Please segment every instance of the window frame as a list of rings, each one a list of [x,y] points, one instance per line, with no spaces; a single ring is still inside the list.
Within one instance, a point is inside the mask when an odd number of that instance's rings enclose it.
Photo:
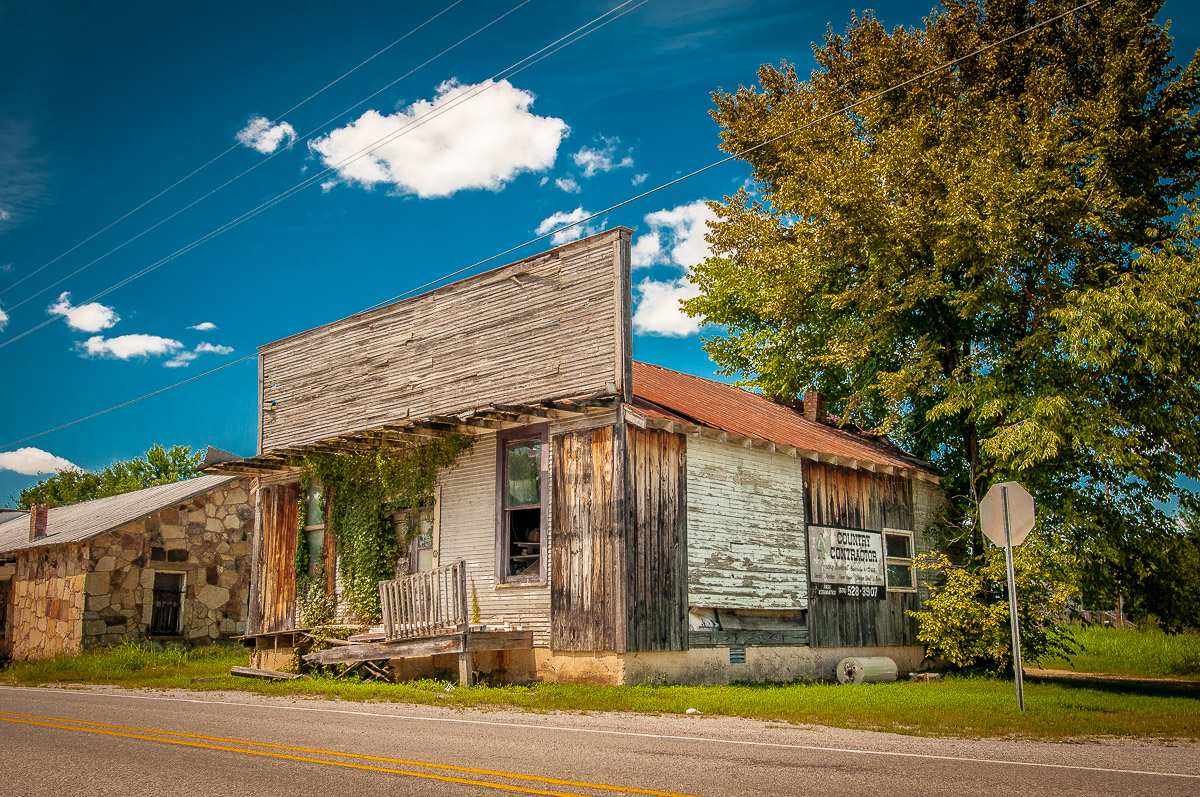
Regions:
[[[304,498],[304,518],[306,522],[303,527],[304,543],[309,553],[309,571],[307,575],[311,578],[317,577],[324,569],[324,552],[326,544],[327,513],[321,505],[325,498],[325,487],[319,478],[313,477],[309,480],[307,491]],[[309,503],[313,498],[313,492],[316,492],[318,507],[321,511],[322,517],[322,522],[318,524],[307,524]],[[316,557],[313,556],[312,537],[316,532],[320,532],[321,543]]]
[[[913,531],[905,529],[882,528],[883,539],[882,539],[885,563],[885,588],[887,592],[908,593],[918,593],[918,581],[917,572],[914,563],[916,557],[915,542],[915,535]],[[893,557],[888,555],[887,539],[888,535],[908,538],[908,557]],[[895,586],[891,585],[889,566],[906,567],[910,574],[910,586]]]
[[[496,526],[495,543],[495,582],[498,587],[543,585],[547,583],[547,576],[549,537],[549,497],[550,483],[549,462],[549,424],[545,422],[499,431],[496,436],[496,496],[495,519]],[[536,577],[507,575],[509,560],[509,531],[508,512],[505,503],[507,471],[507,449],[511,442],[538,439],[540,447],[539,462],[539,571]]]
[[[184,570],[169,570],[156,568],[152,570],[156,579],[159,574],[166,575],[178,575],[180,579],[180,586],[178,592],[178,608],[174,631],[170,633],[155,632],[155,593],[167,590],[157,590],[152,583],[150,589],[151,616],[147,628],[147,636],[158,638],[165,637],[178,637],[183,635],[186,599],[188,583],[188,573]]]

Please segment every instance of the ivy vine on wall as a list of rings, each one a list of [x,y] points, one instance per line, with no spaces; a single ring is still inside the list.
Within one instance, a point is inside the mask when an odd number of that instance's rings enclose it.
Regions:
[[[375,623],[382,617],[377,582],[393,578],[396,562],[409,538],[399,538],[390,516],[395,512],[433,505],[438,470],[451,466],[473,443],[469,435],[455,434],[404,447],[383,447],[370,451],[306,455],[302,464],[307,474],[300,499],[307,493],[307,478],[318,477],[324,486],[324,498],[331,508],[327,513],[326,534],[332,533],[336,544],[344,598],[350,611],[364,622]],[[322,582],[308,576],[308,554],[302,532],[296,562],[298,597],[302,573],[308,581]],[[319,585],[306,583],[306,597]]]

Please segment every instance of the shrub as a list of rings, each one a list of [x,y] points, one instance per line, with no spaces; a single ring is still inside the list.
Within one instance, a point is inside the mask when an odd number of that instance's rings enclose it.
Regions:
[[[928,656],[944,659],[956,668],[1012,673],[1012,647],[1004,550],[990,546],[984,555],[957,566],[945,554],[933,553],[917,558],[917,567],[940,574],[940,582],[931,588],[931,596],[924,610],[910,612],[919,622],[918,638],[925,644]],[[1015,564],[1022,658],[1025,663],[1036,664],[1047,658],[1068,658],[1079,650],[1070,633],[1057,622],[1079,590],[1066,557],[1053,549],[1043,539],[1032,537],[1016,549]]]

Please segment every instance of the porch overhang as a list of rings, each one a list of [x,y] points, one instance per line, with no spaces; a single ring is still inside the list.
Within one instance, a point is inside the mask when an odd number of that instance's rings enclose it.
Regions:
[[[279,448],[243,459],[216,463],[204,469],[205,473],[268,477],[283,477],[290,473],[300,474],[303,470],[303,459],[310,454],[332,454],[376,451],[382,448],[403,448],[418,443],[455,434],[476,434],[519,427],[551,420],[569,419],[616,409],[621,405],[621,398],[614,393],[568,398],[556,398],[517,404],[493,404],[472,408],[457,414],[401,419],[370,427],[346,432],[307,443]]]

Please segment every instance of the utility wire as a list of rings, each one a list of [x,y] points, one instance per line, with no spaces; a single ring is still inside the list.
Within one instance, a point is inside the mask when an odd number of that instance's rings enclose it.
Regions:
[[[740,159],[753,152],[791,136],[921,80],[946,70],[962,62],[1068,16],[1101,1],[1089,0],[1067,11],[984,46],[932,69],[849,104],[839,109],[764,141],[610,206],[602,210],[517,245],[477,262],[366,308],[362,312],[366,312],[407,297],[416,292],[433,286],[537,242],[541,241],[606,214],[729,162]]]
[[[110,223],[52,259],[4,288],[0,290],[1,295],[88,243],[191,178],[241,146],[240,142],[234,144],[208,161],[177,180]],[[402,42],[460,4],[464,0],[455,0],[450,5],[327,84],[274,118],[269,124],[273,126],[287,115],[301,107],[373,60]],[[145,234],[148,230],[96,259],[102,259]],[[178,212],[150,228],[151,230],[178,214]],[[30,297],[17,305],[13,305],[10,310],[34,297]],[[61,280],[38,293],[60,284]]]
[[[308,178],[179,249],[89,297],[84,304],[94,301],[176,259],[215,237],[239,225],[319,181],[332,172],[373,152],[386,144],[494,87],[497,80],[510,78],[584,37],[640,7],[650,0],[645,0],[598,24],[600,20],[629,5],[635,0],[627,0],[497,73],[471,90],[445,104],[418,117],[372,143]],[[33,327],[0,343],[1,349],[59,320],[60,316],[51,316]]]
[[[60,425],[51,429],[13,441],[4,445],[3,448],[7,448],[97,417],[189,383],[251,359],[257,358],[259,354],[255,353],[230,362],[210,370],[173,384],[92,414]]]
[[[1101,0],[1089,0],[1062,13],[978,48],[972,52],[849,104],[837,110],[724,158],[616,204],[604,210],[508,249],[369,307],[360,312],[367,312],[433,286],[532,244],[574,227],[657,192],[779,141],[923,79],[939,73],[1001,45],[1053,23],[1098,3]],[[242,359],[176,384],[110,408],[42,432],[0,446],[6,448],[44,435],[112,411],[202,377],[257,355],[250,355]]]
[[[306,140],[323,128],[369,101],[379,94],[385,91],[452,50],[458,47],[472,38],[486,30],[533,0],[523,0],[514,7],[443,50],[366,97],[353,105],[320,124],[314,127],[294,141],[289,143],[287,147],[281,147],[235,176],[227,180],[183,207],[177,210],[146,229],[88,262],[56,281],[28,296],[24,299],[7,307],[8,311],[15,310],[38,296],[54,288],[92,266],[141,238],[195,206],[274,159],[275,157],[292,148],[295,144]],[[304,103],[300,103],[277,117],[271,124],[277,122],[293,110],[299,107]],[[211,164],[224,155],[238,148],[241,144],[235,144],[209,163]],[[409,35],[420,28],[411,31],[388,48],[401,41]],[[156,196],[161,196],[168,188]],[[433,17],[424,24],[437,18]],[[445,13],[451,6],[440,13]],[[148,203],[151,199],[144,203],[141,207]],[[200,169],[198,169],[191,174],[197,173]],[[313,94],[308,100],[317,95]],[[179,185],[181,180],[174,185]],[[334,85],[330,82],[329,86]]]

